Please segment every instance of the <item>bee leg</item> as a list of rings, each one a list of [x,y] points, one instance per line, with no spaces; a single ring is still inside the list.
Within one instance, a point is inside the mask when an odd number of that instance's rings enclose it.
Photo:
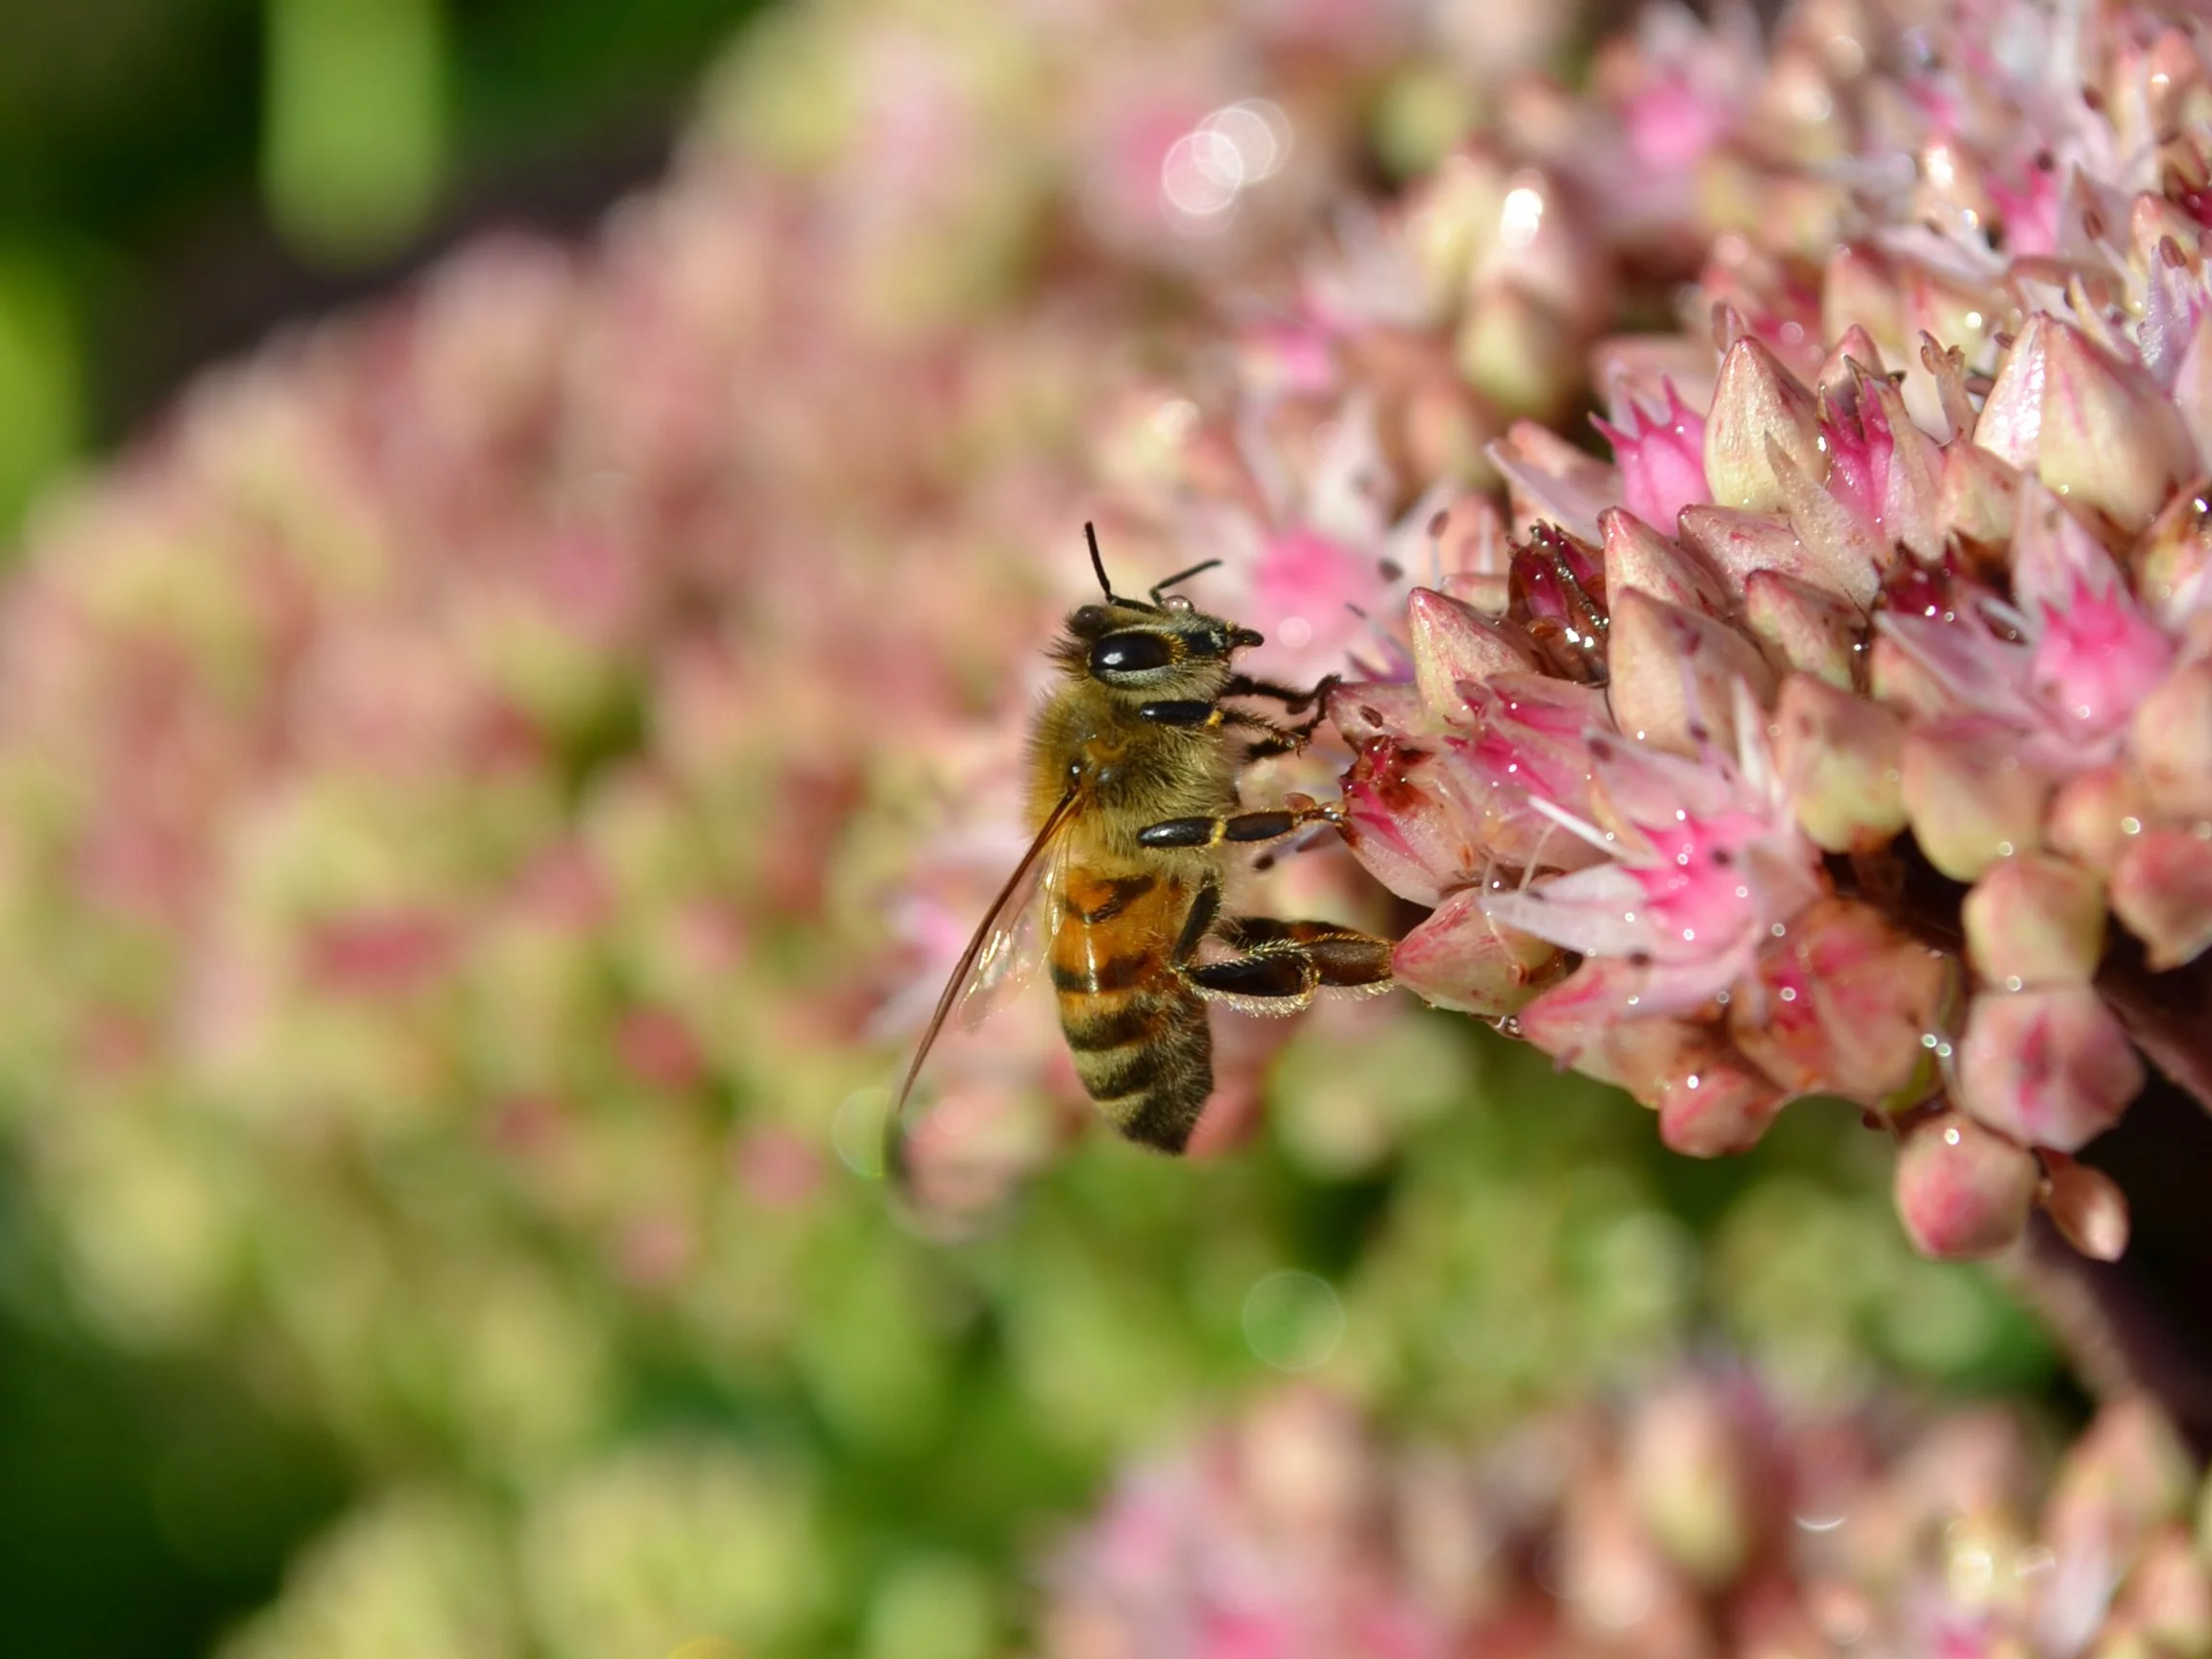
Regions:
[[[1245,757],[1247,761],[1277,755],[1300,753],[1305,749],[1326,715],[1326,693],[1339,682],[1335,675],[1326,676],[1310,693],[1286,704],[1286,712],[1294,712],[1310,702],[1314,710],[1306,720],[1294,726],[1284,728],[1274,727],[1265,722],[1251,722],[1265,727],[1267,734],[1249,745]]]
[[[1293,949],[1304,953],[1313,964],[1323,989],[1383,989],[1391,983],[1393,943],[1336,924],[1315,921],[1286,921],[1263,917],[1238,917],[1220,925],[1218,934],[1231,948],[1250,953]]]
[[[1163,820],[1139,831],[1139,843],[1153,848],[1211,847],[1224,843],[1252,843],[1280,839],[1312,824],[1337,822],[1337,808],[1331,804],[1220,816],[1195,816]]]
[[[1263,697],[1283,703],[1286,712],[1297,713],[1310,707],[1318,707],[1329,691],[1340,683],[1341,677],[1335,674],[1327,675],[1311,688],[1304,691],[1239,674],[1234,677],[1221,694],[1225,696]]]
[[[1321,988],[1380,992],[1391,987],[1391,943],[1329,923],[1286,922],[1270,918],[1236,918],[1219,927],[1219,936],[1240,954],[1214,962],[1179,964],[1179,971],[1200,995],[1254,1014],[1280,1015],[1303,1011]]]
[[[1186,728],[1217,728],[1236,716],[1202,699],[1178,699],[1149,702],[1140,706],[1137,711],[1140,717],[1154,724]]]

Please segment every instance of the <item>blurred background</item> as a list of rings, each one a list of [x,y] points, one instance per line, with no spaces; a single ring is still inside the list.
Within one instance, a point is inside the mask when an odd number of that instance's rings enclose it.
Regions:
[[[273,325],[373,294],[473,228],[517,223],[581,233],[617,194],[659,172],[702,68],[757,5],[752,0],[645,0],[617,18],[581,0],[535,4],[437,0],[108,0],[71,13],[26,3],[0,12],[0,512],[12,529],[32,493],[70,459],[108,447],[167,398],[194,367],[250,346]]]
[[[1452,25],[1449,7],[746,4],[657,0],[97,0],[0,8],[0,516],[9,562],[0,796],[0,1597],[21,1655],[588,1659],[1019,1651],[1060,1528],[1095,1507],[1112,1471],[1292,1377],[1321,1379],[1405,1434],[1482,1435],[1527,1410],[1741,1352],[1810,1399],[1853,1400],[1880,1379],[1934,1400],[2002,1389],[2057,1424],[2082,1415],[2038,1331],[1985,1273],[1913,1259],[1888,1210],[1886,1147],[1846,1111],[1801,1106],[1751,1156],[1708,1166],[1664,1153],[1644,1112],[1454,1019],[1393,1003],[1317,1018],[1260,1067],[1267,1127],[1234,1158],[1180,1167],[1080,1135],[1042,1007],[1012,1016],[965,1058],[991,1219],[937,1238],[887,1213],[871,1148],[931,926],[965,927],[1007,849],[960,828],[1016,744],[1033,642],[1084,573],[1070,556],[1103,417],[1146,387],[1139,438],[1217,291],[1307,233],[1330,190],[1402,178],[1503,109],[1483,88],[1532,67],[1581,62],[1586,16]],[[1236,107],[1270,132],[1274,194],[1160,193],[1194,119]]]

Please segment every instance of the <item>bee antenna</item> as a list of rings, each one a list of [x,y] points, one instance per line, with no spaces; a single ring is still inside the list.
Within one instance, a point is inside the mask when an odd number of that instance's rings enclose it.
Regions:
[[[1086,520],[1085,531],[1092,562],[1102,590],[1109,603],[1141,610],[1148,609],[1157,610],[1159,605],[1146,606],[1142,601],[1131,600],[1115,594],[1105,569],[1094,523]],[[1154,598],[1158,597],[1158,589],[1154,589]]]
[[[1086,520],[1084,528],[1092,562],[1102,590],[1108,602],[1115,602],[1115,596],[1104,566],[1101,553],[1094,523]]]
[[[1156,609],[1161,605],[1164,591],[1179,585],[1191,577],[1220,565],[1224,561],[1216,557],[1202,562],[1161,581],[1149,590]]]

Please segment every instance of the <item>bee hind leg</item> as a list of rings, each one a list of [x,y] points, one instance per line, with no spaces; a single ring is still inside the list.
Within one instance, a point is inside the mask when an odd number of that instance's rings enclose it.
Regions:
[[[1178,962],[1179,972],[1200,996],[1256,1014],[1280,1015],[1303,1011],[1321,988],[1379,993],[1392,986],[1391,943],[1334,924],[1309,921],[1289,922],[1269,918],[1235,918],[1220,926],[1217,935],[1238,954],[1215,962]]]

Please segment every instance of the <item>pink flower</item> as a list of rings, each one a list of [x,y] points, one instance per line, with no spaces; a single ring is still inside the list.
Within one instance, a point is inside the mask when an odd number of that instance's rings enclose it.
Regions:
[[[1532,674],[1501,674],[1466,691],[1477,729],[1474,736],[1447,736],[1443,745],[1463,795],[1481,813],[1481,840],[1500,861],[1517,867],[1576,868],[1604,856],[1585,841],[1564,831],[1557,818],[1538,802],[1584,818],[1589,814],[1594,761],[1589,740],[1592,733],[1610,729],[1610,720],[1601,690]]]
[[[1549,804],[1546,808],[1563,827],[1614,856],[1614,861],[1485,900],[1484,909],[1495,920],[1589,956],[1622,959],[1640,972],[1632,1002],[1636,1018],[1679,1013],[1699,1007],[1743,979],[1778,929],[1824,892],[1817,851],[1796,827],[1767,754],[1763,718],[1741,689],[1736,758],[1710,752],[1701,762],[1651,751],[1602,734],[1590,741],[1609,831]]]
[[[1622,475],[1621,500],[1627,510],[1651,525],[1671,532],[1684,507],[1713,500],[1704,469],[1705,417],[1685,404],[1671,378],[1663,382],[1666,406],[1656,413],[1643,409],[1623,396],[1612,421],[1599,419],[1594,422],[1611,445]]]
[[[1364,630],[1360,614],[1375,603],[1383,583],[1373,560],[1358,557],[1338,541],[1305,525],[1295,525],[1266,538],[1251,576],[1251,597],[1238,618],[1289,651],[1342,658]]]
[[[2014,556],[2015,608],[1960,580],[1947,605],[1887,606],[1876,625],[1931,676],[1960,712],[1994,720],[2019,735],[2022,759],[2063,777],[2108,761],[2119,750],[2137,705],[2163,682],[2176,655],[2173,642],[2141,609],[2109,556],[2049,492],[2032,481],[2023,486]]]

